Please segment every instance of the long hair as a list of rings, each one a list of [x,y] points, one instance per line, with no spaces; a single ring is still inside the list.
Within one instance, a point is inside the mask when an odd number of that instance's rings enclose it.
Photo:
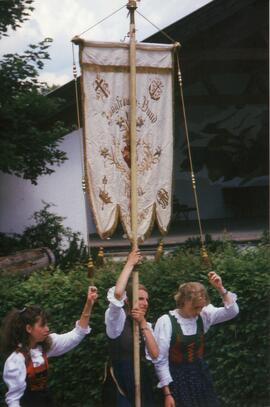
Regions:
[[[6,316],[3,321],[1,332],[1,349],[3,353],[7,355],[15,351],[20,351],[28,353],[30,349],[30,335],[26,330],[26,326],[28,325],[35,326],[33,325],[40,320],[42,325],[47,323],[47,314],[41,307],[37,306],[29,306],[22,309],[23,310],[15,309],[11,310]],[[49,350],[51,346],[51,338],[47,337],[44,341],[40,343],[40,344],[45,352]]]
[[[182,308],[184,305],[186,301],[191,301],[193,306],[195,306],[199,304],[204,303],[204,306],[209,304],[210,301],[205,287],[201,283],[195,282],[190,282],[179,285],[178,290],[174,298],[176,302],[176,304],[178,308]]]

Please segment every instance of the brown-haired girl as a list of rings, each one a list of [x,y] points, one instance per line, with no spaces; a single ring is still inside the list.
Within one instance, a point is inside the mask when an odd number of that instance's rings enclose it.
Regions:
[[[117,407],[129,407],[134,406],[134,386],[133,363],[133,349],[132,320],[135,319],[139,323],[141,344],[140,348],[141,360],[141,395],[142,407],[155,407],[152,391],[148,376],[144,364],[146,355],[151,359],[157,358],[159,353],[151,325],[146,319],[146,313],[148,309],[148,293],[145,287],[140,284],[138,294],[138,304],[132,309],[131,290],[126,288],[130,276],[134,267],[139,261],[141,257],[139,250],[133,250],[129,255],[126,263],[116,282],[116,286],[111,288],[108,292],[109,307],[106,311],[105,317],[106,331],[109,341],[110,358],[112,363],[114,379],[116,383],[117,391]]]
[[[220,293],[224,307],[215,307],[211,304],[205,287],[197,282],[190,282],[180,285],[175,296],[177,308],[158,319],[155,328],[155,335],[160,351],[160,357],[155,363],[156,372],[159,379],[158,387],[162,388],[164,397],[164,407],[219,407],[218,399],[214,391],[208,366],[203,358],[204,350],[204,336],[211,326],[234,318],[239,312],[236,295],[228,291],[223,287],[221,277],[211,271],[208,275],[210,284]]]
[[[2,332],[2,349],[8,356],[4,366],[3,378],[8,388],[6,395],[6,402],[9,407],[49,407],[53,406],[53,400],[48,390],[47,382],[48,374],[48,358],[62,355],[77,346],[90,331],[88,324],[93,304],[97,297],[97,291],[96,287],[91,286],[88,290],[86,302],[79,320],[73,330],[67,333],[59,335],[54,333],[50,333],[48,325],[46,312],[38,306],[28,306],[20,310],[16,309],[12,310],[6,317],[3,323]]]

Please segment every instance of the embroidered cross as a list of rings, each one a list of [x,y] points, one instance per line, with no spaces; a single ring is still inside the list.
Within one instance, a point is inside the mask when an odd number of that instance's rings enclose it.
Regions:
[[[96,86],[95,89],[96,93],[102,97],[103,96],[108,97],[110,93],[109,91],[107,82],[98,75],[97,76],[94,82]],[[100,94],[102,93],[103,95]]]

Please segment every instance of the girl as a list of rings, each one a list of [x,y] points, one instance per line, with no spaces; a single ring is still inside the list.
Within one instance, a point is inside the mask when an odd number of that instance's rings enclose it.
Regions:
[[[19,310],[13,310],[5,318],[2,329],[2,345],[3,349],[9,356],[6,361],[4,367],[3,378],[8,388],[6,395],[6,402],[9,407],[49,407],[53,406],[53,401],[47,387],[48,367],[48,357],[52,357],[62,355],[77,346],[90,331],[88,325],[93,304],[97,297],[97,287],[89,286],[87,298],[80,319],[73,330],[67,333],[60,335],[49,332],[46,313],[38,306],[29,306]]]
[[[164,402],[164,407],[218,407],[219,403],[213,387],[207,364],[203,359],[204,345],[204,335],[211,326],[234,318],[239,312],[235,294],[229,292],[223,287],[221,278],[215,272],[210,272],[208,276],[210,284],[218,291],[225,306],[217,308],[210,304],[206,289],[202,284],[195,282],[190,282],[179,286],[178,291],[175,297],[177,308],[158,319],[155,328],[155,334],[160,350],[160,356],[155,365],[156,372],[159,379],[158,387],[163,388]]]
[[[109,339],[109,351],[113,370],[112,374],[117,387],[117,407],[129,407],[134,406],[134,386],[133,363],[133,349],[132,320],[134,319],[138,322],[140,331],[141,374],[141,397],[142,407],[154,407],[151,383],[148,378],[145,363],[145,358],[154,359],[158,357],[159,352],[150,323],[146,321],[145,317],[148,307],[148,294],[146,288],[140,284],[139,289],[139,293],[138,303],[132,310],[131,307],[132,302],[131,291],[126,294],[125,290],[129,278],[134,266],[137,264],[141,257],[138,250],[133,250],[129,255],[126,263],[116,283],[116,286],[109,289],[107,297],[110,303],[105,315],[106,332]]]

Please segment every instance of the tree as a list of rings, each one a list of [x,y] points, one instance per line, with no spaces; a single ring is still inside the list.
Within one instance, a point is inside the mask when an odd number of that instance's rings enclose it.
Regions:
[[[2,0],[0,3],[0,38],[7,35],[6,33],[10,25],[13,30],[16,30],[21,25],[18,23],[21,23],[28,19],[29,15],[35,9],[31,5],[34,0]]]
[[[0,170],[5,173],[14,174],[29,180],[36,185],[38,176],[54,172],[52,165],[56,164],[60,165],[66,158],[66,154],[58,148],[60,142],[67,131],[62,124],[55,119],[55,115],[63,101],[44,96],[49,88],[45,83],[39,82],[39,72],[44,66],[44,61],[50,59],[48,52],[49,43],[47,39],[35,45],[31,44],[23,54],[6,54],[0,62],[0,79],[1,83],[0,106]],[[3,2],[11,7],[6,7],[6,18],[1,20],[0,32],[6,31],[4,24],[10,24],[15,30],[18,26],[17,21],[24,21],[29,15],[31,0],[17,1]]]

